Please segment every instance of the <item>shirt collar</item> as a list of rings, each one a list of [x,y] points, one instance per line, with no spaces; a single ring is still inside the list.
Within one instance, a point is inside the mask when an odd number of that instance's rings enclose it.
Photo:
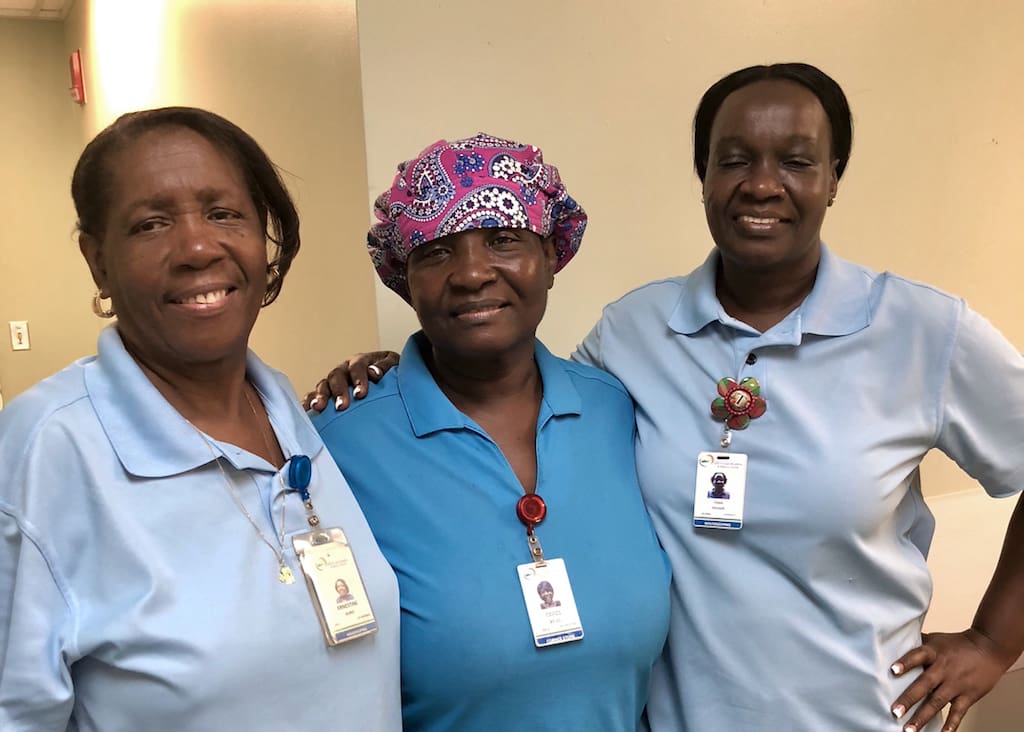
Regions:
[[[689,335],[695,334],[708,324],[721,319],[725,314],[717,298],[715,285],[718,257],[717,249],[713,249],[702,264],[686,277],[686,284],[683,288],[677,303],[669,318],[668,326],[678,333]]]
[[[865,328],[871,321],[871,296],[872,280],[863,269],[832,254],[823,242],[814,286],[805,300],[787,320],[795,316],[798,323],[797,332],[828,336],[847,335]],[[678,333],[688,335],[695,334],[710,323],[716,321],[735,327],[739,324],[725,312],[716,296],[715,285],[719,256],[716,248],[710,252],[704,263],[690,274],[668,321],[669,327]]]
[[[181,474],[211,462],[214,458],[207,443],[187,420],[167,402],[126,350],[115,325],[101,332],[98,343],[98,357],[85,374],[86,387],[100,423],[125,470],[134,476],[151,478]],[[313,458],[322,447],[322,442],[290,394],[278,384],[274,373],[250,350],[247,355],[247,376],[261,394],[285,456],[303,453]],[[225,451],[224,455],[239,469],[253,467],[252,462]]]
[[[823,243],[815,286],[800,307],[803,333],[830,336],[850,335],[870,325],[872,313],[872,290],[874,277],[863,268],[834,255]]]
[[[429,348],[429,342],[421,331],[409,337],[403,349],[397,373],[397,385],[414,433],[418,437],[448,429],[468,429],[483,432],[475,422],[456,408],[437,385],[422,356],[421,348]],[[582,413],[582,401],[562,361],[551,354],[541,342],[535,339],[534,356],[543,382],[543,398],[538,423],[539,428],[551,417]]]

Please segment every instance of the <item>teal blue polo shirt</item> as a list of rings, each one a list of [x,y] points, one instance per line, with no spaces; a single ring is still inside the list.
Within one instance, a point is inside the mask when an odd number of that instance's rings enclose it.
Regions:
[[[400,365],[344,413],[327,410],[313,420],[349,482],[400,584],[403,712],[406,731],[493,732],[545,729],[619,732],[635,729],[646,701],[652,664],[662,651],[667,630],[669,574],[637,487],[633,447],[634,417],[631,400],[617,380],[598,370],[553,357],[538,341],[534,352],[544,386],[536,437],[538,473],[536,491],[547,502],[548,515],[536,530],[547,557],[564,559],[586,637],[580,641],[536,649],[516,568],[530,561],[525,531],[514,511],[523,489],[494,440],[443,395],[425,365],[419,349],[427,346],[421,333],[407,341]]]

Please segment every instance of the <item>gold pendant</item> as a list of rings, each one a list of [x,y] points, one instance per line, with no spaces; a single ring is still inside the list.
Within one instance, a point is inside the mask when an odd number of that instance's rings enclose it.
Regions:
[[[278,578],[282,584],[293,584],[295,580],[293,573],[287,565],[282,564],[280,570]]]

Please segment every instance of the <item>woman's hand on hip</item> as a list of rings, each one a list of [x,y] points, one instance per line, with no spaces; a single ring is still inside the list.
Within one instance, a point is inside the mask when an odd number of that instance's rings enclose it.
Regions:
[[[917,703],[922,703],[902,728],[908,732],[917,732],[949,704],[950,710],[942,731],[951,732],[957,729],[968,709],[991,690],[1014,661],[990,639],[974,628],[958,633],[924,633],[922,645],[910,651],[895,662],[891,667],[894,674],[900,676],[909,670],[920,667],[924,671],[899,697],[891,708],[894,717],[899,719]]]

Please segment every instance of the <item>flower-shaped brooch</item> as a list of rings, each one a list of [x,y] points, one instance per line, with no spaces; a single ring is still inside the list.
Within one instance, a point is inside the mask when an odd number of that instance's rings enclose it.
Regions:
[[[732,378],[726,377],[718,381],[717,388],[719,396],[711,403],[711,413],[716,419],[725,421],[727,427],[734,430],[743,430],[749,425],[750,421],[763,415],[767,408],[766,400],[760,396],[760,385],[756,378],[746,377],[739,382]]]

